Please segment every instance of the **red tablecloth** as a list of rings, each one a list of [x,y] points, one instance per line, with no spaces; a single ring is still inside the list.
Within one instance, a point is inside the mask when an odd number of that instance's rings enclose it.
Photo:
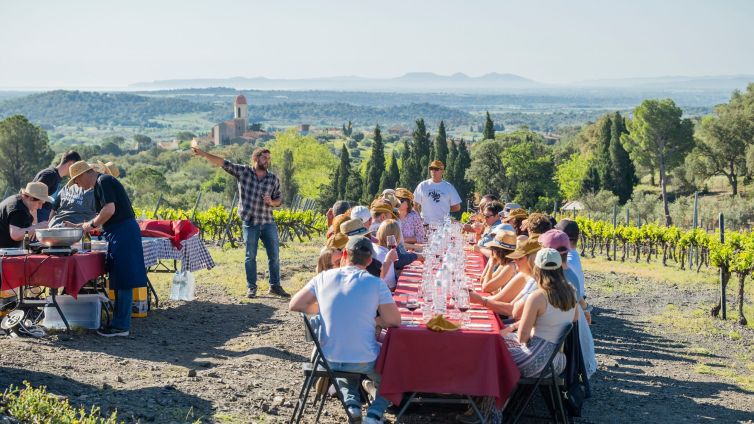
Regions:
[[[14,289],[26,285],[56,288],[64,287],[67,293],[76,298],[81,288],[88,282],[106,273],[104,252],[93,252],[89,253],[79,253],[69,256],[39,255],[17,256],[9,256],[1,258],[2,268],[2,290]]]
[[[186,240],[194,236],[199,233],[199,229],[189,220],[140,220],[139,225],[143,237],[168,238],[174,246],[178,251],[182,249],[181,242]]]
[[[387,332],[376,367],[381,376],[380,394],[395,404],[400,403],[403,393],[411,392],[459,394],[495,397],[498,407],[502,407],[519,380],[520,374],[499,333],[501,324],[497,316],[488,311],[471,310],[473,323],[488,322],[493,331],[463,329],[453,332],[438,333],[428,330],[425,326],[392,328]],[[417,291],[421,276],[421,266],[418,262],[404,270],[398,281],[394,296],[399,307],[405,304],[405,294]],[[469,252],[466,271],[468,275],[477,276],[482,272],[483,262],[480,255]],[[408,311],[402,308],[401,315],[409,315]]]

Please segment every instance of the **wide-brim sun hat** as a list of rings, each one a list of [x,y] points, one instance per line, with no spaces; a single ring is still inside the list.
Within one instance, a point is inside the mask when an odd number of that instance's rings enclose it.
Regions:
[[[430,170],[435,169],[444,170],[445,168],[445,166],[442,161],[438,160],[435,160],[431,162],[428,167]]]
[[[38,200],[42,200],[46,202],[53,203],[54,199],[48,195],[48,189],[47,185],[41,182],[31,182],[27,183],[26,187],[21,189],[20,192],[23,194]]]
[[[115,163],[111,161],[104,163],[99,159],[97,162],[97,167],[99,168],[99,172],[107,174],[117,178],[120,174],[119,167]]]
[[[371,212],[374,214],[389,213],[392,217],[393,219],[397,219],[397,217],[391,207],[385,204],[382,204],[371,207]]]
[[[537,252],[542,248],[537,238],[530,238],[525,241],[521,243],[516,247],[515,251],[507,256],[510,259],[519,259]]]
[[[345,249],[348,242],[349,238],[348,236],[339,232],[334,234],[329,238],[328,238],[326,243],[326,247],[335,248],[341,250]]]
[[[405,188],[397,188],[395,191],[395,196],[399,199],[407,199],[411,201],[415,200],[414,199],[414,196],[412,192]]]
[[[490,240],[483,245],[483,247],[492,248],[496,248],[508,250],[512,252],[516,249],[517,245],[517,241],[515,232],[511,231],[504,231],[499,233],[491,240]]]
[[[82,160],[75,163],[71,165],[69,169],[70,179],[66,185],[66,186],[70,186],[75,184],[75,179],[87,172],[87,171],[96,169],[92,165]]]
[[[364,223],[358,218],[354,218],[344,222],[340,226],[340,232],[350,237],[353,236],[363,235],[368,233],[368,230],[364,227]]]

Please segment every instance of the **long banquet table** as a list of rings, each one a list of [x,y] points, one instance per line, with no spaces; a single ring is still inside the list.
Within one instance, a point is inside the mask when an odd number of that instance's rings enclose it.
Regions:
[[[470,311],[473,329],[463,328],[453,332],[435,332],[428,329],[423,324],[415,327],[405,326],[389,329],[386,334],[376,368],[381,375],[380,394],[395,404],[399,404],[404,393],[434,393],[494,397],[498,408],[502,406],[514,389],[520,377],[519,372],[509,353],[499,332],[502,326],[498,316],[473,304]],[[408,319],[411,314],[405,307],[406,295],[417,291],[421,281],[422,263],[416,262],[404,269],[397,283],[394,298],[403,317]],[[466,275],[476,277],[477,284],[484,264],[481,255],[467,251]],[[416,310],[414,317],[422,312]]]

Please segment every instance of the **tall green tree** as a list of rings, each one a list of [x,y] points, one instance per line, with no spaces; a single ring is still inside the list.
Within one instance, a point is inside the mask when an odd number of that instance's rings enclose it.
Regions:
[[[539,134],[526,130],[518,130],[513,133],[505,134],[506,147],[501,153],[501,160],[505,168],[508,181],[509,192],[514,201],[526,207],[541,210],[549,210],[558,196],[558,186],[553,183],[555,168],[551,147],[547,145]]]
[[[481,194],[498,194],[507,187],[507,182],[505,176],[505,169],[500,158],[500,153],[502,150],[502,142],[493,140],[485,140],[474,145],[471,151],[471,164],[466,173],[466,177],[473,182],[475,190]]]
[[[638,182],[634,164],[624,147],[621,138],[627,131],[624,118],[617,112],[612,116],[611,129],[611,138],[609,152],[609,156],[611,163],[611,190],[613,194],[617,195],[621,204],[625,204],[632,196],[634,187]]]
[[[346,187],[351,171],[350,157],[348,150],[344,144],[341,149],[340,157],[338,166],[333,177],[333,190],[337,200],[341,200],[345,199]]]
[[[366,196],[374,199],[380,191],[380,181],[385,170],[385,161],[384,146],[379,125],[376,125],[374,132],[374,140],[372,144],[370,160],[367,162],[366,175],[366,183],[365,188]]]
[[[289,206],[293,204],[293,201],[298,192],[298,185],[295,180],[294,176],[295,172],[293,152],[286,149],[283,154],[281,170],[279,174],[280,184],[283,204]]]
[[[441,121],[439,125],[438,132],[435,142],[434,155],[434,159],[440,160],[443,164],[447,165],[448,148],[447,135],[445,126],[444,121]]]
[[[412,153],[421,171],[422,176],[426,175],[428,171],[428,166],[430,162],[430,157],[432,145],[429,132],[427,131],[424,119],[422,118],[416,120],[416,127],[412,134],[413,144]]]
[[[633,118],[627,122],[628,134],[623,134],[622,139],[631,157],[637,162],[649,163],[659,170],[662,198],[666,225],[672,225],[672,220],[668,208],[667,185],[667,173],[675,167],[682,163],[690,150],[694,147],[693,132],[693,123],[688,119],[682,119],[682,110],[676,106],[672,99],[662,100],[645,100],[633,110]]]
[[[446,169],[444,175],[445,179],[452,183],[455,181],[454,165],[458,156],[458,150],[456,142],[450,139],[449,144],[448,160],[446,164]]]
[[[693,158],[692,165],[695,172],[704,178],[716,175],[722,175],[727,178],[734,196],[738,194],[739,178],[750,174],[752,164],[747,162],[747,153],[750,158],[754,145],[754,84],[749,84],[745,93],[735,91],[728,103],[717,106],[714,115],[704,117],[697,129],[696,134],[697,144],[691,156]]]
[[[363,199],[364,195],[363,189],[364,185],[362,178],[358,169],[351,169],[348,178],[346,182],[345,193],[343,199],[353,202],[359,202]]]
[[[422,175],[419,170],[419,165],[417,157],[413,150],[414,150],[414,146],[407,141],[404,144],[404,150],[402,156],[400,174],[400,184],[401,186],[413,191],[422,179]]]
[[[495,133],[494,124],[488,111],[486,113],[486,118],[484,130],[483,135],[483,139],[488,140],[494,140],[495,138]]]
[[[577,199],[583,194],[584,184],[589,169],[591,169],[589,165],[589,157],[578,153],[574,153],[567,160],[560,163],[556,168],[555,179],[558,184],[561,198],[567,200],[573,200]]]
[[[14,190],[22,187],[32,180],[36,173],[49,165],[54,156],[54,152],[49,148],[47,134],[41,127],[33,125],[27,118],[21,115],[15,115],[0,121],[0,174],[8,185]]]
[[[380,183],[380,190],[391,188],[396,188],[400,180],[400,176],[398,164],[398,160],[395,154],[394,150],[391,155],[391,158],[389,166],[386,172],[383,173]]]
[[[458,154],[453,166],[453,172],[454,180],[453,184],[462,200],[462,210],[466,200],[474,190],[474,184],[466,176],[466,171],[471,165],[471,157],[465,141],[462,138],[458,144]]]

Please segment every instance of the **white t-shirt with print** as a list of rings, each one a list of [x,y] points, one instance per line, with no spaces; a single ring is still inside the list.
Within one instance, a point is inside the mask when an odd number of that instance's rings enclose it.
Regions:
[[[380,353],[380,346],[377,342],[374,333],[376,323],[375,319],[379,305],[394,303],[391,293],[382,280],[357,267],[349,266],[330,270],[317,274],[304,288],[314,294],[319,305],[319,313],[321,320],[319,331],[320,340],[326,359],[331,362],[358,363],[373,362]]]
[[[426,224],[442,221],[450,212],[450,207],[461,203],[461,199],[456,190],[450,183],[444,180],[438,183],[434,183],[430,178],[420,183],[416,188],[414,192],[414,201],[421,205],[421,217]]]

